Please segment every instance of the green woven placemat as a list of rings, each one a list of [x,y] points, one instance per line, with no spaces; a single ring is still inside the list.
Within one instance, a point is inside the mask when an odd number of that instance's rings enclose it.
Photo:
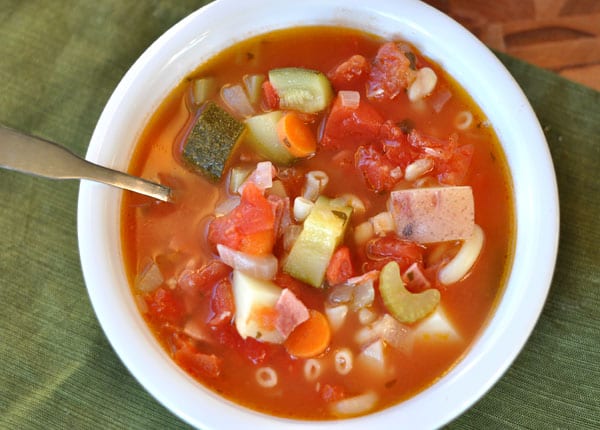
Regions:
[[[78,256],[76,228],[77,183],[51,181],[0,170],[0,351],[0,429],[90,428],[169,429],[188,428],[150,396],[129,374],[112,350],[96,320],[84,286]],[[600,182],[597,177],[600,164],[600,94],[504,55],[499,56],[525,90],[544,128],[556,168],[561,202],[561,237],[557,267],[547,304],[531,338],[511,368],[483,399],[447,427],[462,429],[503,428],[600,428],[600,265],[598,216],[600,212]],[[0,123],[59,142],[83,156],[103,106],[125,72],[147,46],[175,22],[208,1],[152,1],[142,2],[107,0],[96,2],[80,1],[0,0]]]

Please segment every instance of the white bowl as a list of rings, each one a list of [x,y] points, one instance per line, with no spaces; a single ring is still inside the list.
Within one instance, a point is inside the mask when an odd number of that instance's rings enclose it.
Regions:
[[[126,279],[121,253],[119,222],[121,192],[105,186],[87,182],[81,183],[78,211],[78,231],[82,268],[93,307],[109,341],[127,368],[154,397],[184,421],[204,429],[257,428],[268,429],[292,428],[363,429],[410,423],[411,428],[433,428],[443,425],[470,407],[499,379],[518,354],[533,329],[543,306],[552,278],[558,243],[558,197],[553,167],[544,136],[530,105],[513,79],[493,54],[473,36],[445,15],[415,0],[305,0],[298,2],[275,0],[218,0],[188,16],[159,38],[136,62],[118,85],[100,117],[87,153],[88,160],[122,170],[126,170],[136,141],[151,113],[183,77],[223,48],[253,35],[284,27],[313,24],[334,24],[362,29],[385,37],[406,39],[448,71],[478,103],[493,125],[503,146],[512,174],[516,203],[517,237],[513,267],[502,299],[486,329],[459,363],[437,383],[409,400],[383,411],[355,419],[321,422],[305,422],[272,417],[246,409],[221,398],[195,381],[177,367],[155,340],[135,305]]]

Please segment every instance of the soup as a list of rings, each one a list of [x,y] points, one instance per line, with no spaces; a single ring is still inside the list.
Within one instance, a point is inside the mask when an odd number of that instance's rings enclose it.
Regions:
[[[308,27],[273,32],[236,44],[201,66],[174,89],[151,118],[141,136],[130,165],[131,173],[164,182],[174,189],[174,201],[166,204],[127,192],[123,197],[121,223],[124,260],[132,291],[141,312],[155,336],[175,362],[199,382],[236,403],[272,415],[308,420],[331,419],[367,414],[404,401],[436,382],[463,356],[489,318],[502,291],[512,256],[514,233],[513,197],[506,161],[491,125],[469,96],[441,68],[404,40],[388,41],[346,28]]]

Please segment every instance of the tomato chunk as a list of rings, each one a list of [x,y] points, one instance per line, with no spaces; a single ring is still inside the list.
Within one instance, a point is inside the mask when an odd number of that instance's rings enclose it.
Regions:
[[[388,262],[393,261],[397,262],[402,272],[415,263],[423,265],[423,258],[424,248],[420,245],[414,242],[402,240],[393,235],[390,235],[373,239],[366,244],[366,256],[370,259],[365,266],[365,271],[383,268]]]
[[[280,98],[272,84],[268,80],[262,84],[264,101],[268,109],[275,110],[279,108]]]
[[[325,125],[323,136],[321,144],[324,148],[337,149],[350,146],[355,147],[362,144],[376,140],[379,137],[380,129],[383,123],[383,118],[377,111],[368,101],[361,99],[357,107],[350,107],[342,105],[341,97],[338,95],[335,99]]]
[[[368,187],[377,193],[385,191],[391,190],[394,186],[402,177],[402,172],[401,168],[395,165],[378,150],[372,145],[359,147],[355,155],[355,162],[357,168],[362,174]]]
[[[199,377],[209,377],[213,378],[218,377],[221,373],[222,359],[213,354],[207,354],[200,352],[192,345],[187,341],[183,346],[174,353],[174,359],[181,367],[194,376]]]
[[[326,272],[326,278],[329,285],[337,285],[342,283],[353,276],[354,276],[354,271],[351,259],[350,251],[347,246],[340,246],[334,253],[331,259]]]
[[[361,91],[368,76],[370,71],[370,64],[364,56],[356,54],[352,56],[347,60],[342,63],[329,73],[328,77],[333,87],[336,91],[345,90],[352,90]]]
[[[151,320],[158,323],[177,324],[183,320],[185,309],[183,302],[180,297],[173,292],[174,291],[161,287],[151,293],[145,296],[145,300],[148,307],[148,315]]]
[[[266,254],[271,252],[274,244],[274,227],[275,217],[271,205],[255,184],[249,183],[244,188],[239,205],[226,215],[215,219],[209,224],[208,239],[214,246],[219,243],[234,249],[252,254]]]
[[[234,298],[231,283],[228,279],[223,279],[215,285],[210,302],[210,308],[213,316],[208,323],[210,325],[216,325],[230,322],[235,312]]]
[[[373,62],[367,83],[367,98],[375,100],[389,100],[393,99],[406,89],[415,77],[415,72],[411,68],[411,63],[409,59],[396,43],[389,42],[382,45],[379,49]]]

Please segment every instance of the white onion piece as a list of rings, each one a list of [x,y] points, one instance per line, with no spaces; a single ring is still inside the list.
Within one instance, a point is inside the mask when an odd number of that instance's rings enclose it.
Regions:
[[[344,323],[348,312],[348,306],[344,305],[338,305],[336,306],[325,306],[325,313],[327,317],[330,327],[333,332],[337,331]]]
[[[354,109],[358,107],[360,102],[360,93],[357,91],[342,90],[337,93],[340,98],[341,104],[342,106]]]
[[[482,249],[485,236],[481,227],[475,224],[473,228],[473,233],[471,237],[464,241],[459,251],[454,258],[439,271],[438,278],[440,282],[446,285],[451,284],[460,280],[467,274],[474,264],[478,257]]]
[[[265,255],[252,255],[238,251],[221,244],[217,244],[217,250],[220,257],[224,263],[237,270],[249,276],[259,279],[266,280],[272,280],[277,272],[278,262],[277,258],[271,254]]]
[[[271,188],[273,184],[272,180],[275,173],[275,169],[273,164],[269,161],[258,162],[255,169],[242,184],[238,189],[238,192],[241,194],[244,188],[248,183],[252,183],[263,192],[267,189]]]
[[[251,104],[245,91],[241,85],[232,85],[230,86],[226,85],[221,88],[221,97],[230,110],[239,115],[245,117],[249,117],[255,114],[255,111]]]
[[[438,93],[437,97],[434,96],[436,100],[432,100],[432,106],[435,112],[438,113],[442,110],[445,105],[450,99],[452,97],[452,93],[448,90],[443,90]]]
[[[357,310],[371,305],[375,298],[375,293],[373,280],[369,280],[368,282],[364,282],[356,285],[354,289],[353,296],[353,300],[351,304],[353,310]]]
[[[138,278],[135,283],[136,289],[145,293],[148,293],[153,291],[161,285],[164,281],[162,274],[156,263],[152,262],[144,271]]]
[[[338,416],[351,416],[363,414],[374,408],[378,398],[377,394],[371,391],[357,396],[344,399],[332,404],[332,412]]]

